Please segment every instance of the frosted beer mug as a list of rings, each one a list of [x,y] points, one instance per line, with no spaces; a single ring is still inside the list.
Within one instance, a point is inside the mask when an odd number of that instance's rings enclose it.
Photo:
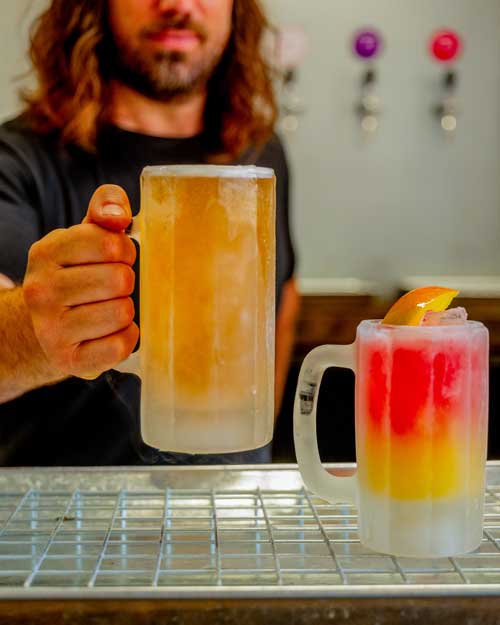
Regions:
[[[193,453],[220,453],[255,449],[268,443],[272,438],[274,413],[275,253],[275,179],[273,170],[264,168],[197,165],[146,167],[141,175],[141,211],[135,219],[132,234],[140,243],[140,315],[141,337],[140,349],[118,369],[141,375],[141,431],[146,443],[162,450]]]
[[[305,358],[299,378],[294,413],[295,444],[298,462],[305,485],[322,498],[332,502],[352,501],[358,505],[360,539],[369,548],[394,555],[422,557],[452,556],[474,550],[481,543],[482,531],[488,411],[488,331],[481,323],[468,321],[457,325],[415,326],[384,325],[377,321],[364,321],[359,325],[355,344],[342,346],[323,346],[315,349]],[[356,377],[356,442],[357,474],[351,477],[333,477],[321,466],[316,437],[316,410],[318,389],[324,370],[332,365],[354,369]]]

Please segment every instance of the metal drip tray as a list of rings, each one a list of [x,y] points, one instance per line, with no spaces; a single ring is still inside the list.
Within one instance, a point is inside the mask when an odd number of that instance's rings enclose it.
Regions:
[[[277,466],[242,468],[227,467],[87,470],[0,470],[0,599],[185,598],[258,598],[405,597],[445,595],[479,596],[500,594],[500,464],[489,465],[484,540],[478,552],[455,558],[420,560],[388,557],[366,549],[358,541],[356,509],[349,505],[330,505],[303,490],[296,466]]]

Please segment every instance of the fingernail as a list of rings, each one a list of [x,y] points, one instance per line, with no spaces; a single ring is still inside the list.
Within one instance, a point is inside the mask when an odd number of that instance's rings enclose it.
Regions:
[[[84,375],[80,375],[79,377],[85,380],[90,381],[97,379],[101,374],[102,373],[94,373],[92,374]]]
[[[102,215],[107,216],[122,216],[125,214],[123,209],[121,206],[113,204],[107,204],[103,206],[102,205],[101,211]]]

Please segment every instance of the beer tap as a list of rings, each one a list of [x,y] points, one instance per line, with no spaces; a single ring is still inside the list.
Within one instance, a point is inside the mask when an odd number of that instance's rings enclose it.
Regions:
[[[305,111],[305,105],[303,99],[298,91],[297,84],[297,70],[294,68],[288,68],[283,75],[283,81],[281,101],[281,105],[283,117],[282,116],[281,124],[284,131],[289,133],[294,132],[298,129],[299,123],[299,118]]]
[[[353,41],[353,51],[356,56],[367,64],[361,76],[361,93],[355,104],[355,111],[359,117],[362,130],[368,134],[372,134],[376,132],[379,127],[379,119],[382,111],[381,100],[377,93],[378,74],[373,63],[380,53],[382,48],[382,36],[376,31],[372,29],[358,31],[355,35]]]
[[[437,118],[443,131],[449,136],[452,136],[456,131],[458,123],[458,117],[459,111],[456,94],[458,85],[458,71],[450,65],[459,57],[462,50],[462,43],[458,34],[452,30],[440,30],[433,34],[430,43],[430,51],[435,61],[446,66],[446,68],[441,79],[441,89],[442,95],[439,102],[433,108],[434,114]]]
[[[298,130],[300,116],[304,114],[307,109],[299,88],[299,74],[308,50],[307,36],[302,26],[298,25],[282,26],[277,32],[275,55],[275,67],[281,77],[280,107],[281,117],[280,124],[284,132],[293,133]]]

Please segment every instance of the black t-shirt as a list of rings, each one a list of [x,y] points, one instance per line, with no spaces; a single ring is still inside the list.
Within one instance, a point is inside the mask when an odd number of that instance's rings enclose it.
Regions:
[[[148,136],[108,126],[99,134],[97,154],[91,154],[75,146],[62,146],[55,135],[41,136],[31,131],[21,117],[0,126],[0,271],[18,283],[22,282],[26,267],[28,250],[33,243],[55,228],[65,228],[81,222],[86,213],[89,201],[97,186],[107,183],[119,184],[127,192],[134,215],[139,211],[139,178],[144,165],[201,163],[205,160],[201,137],[171,139]],[[58,384],[34,390],[14,400],[0,405],[0,465],[107,465],[173,462],[142,443],[139,424],[140,382],[135,376],[108,371],[92,382],[72,377]],[[276,136],[258,153],[250,152],[242,161],[273,168],[277,178],[277,210],[276,227],[277,247],[276,292],[278,309],[283,283],[293,275],[294,254],[290,236],[288,213],[288,169],[282,145]]]

